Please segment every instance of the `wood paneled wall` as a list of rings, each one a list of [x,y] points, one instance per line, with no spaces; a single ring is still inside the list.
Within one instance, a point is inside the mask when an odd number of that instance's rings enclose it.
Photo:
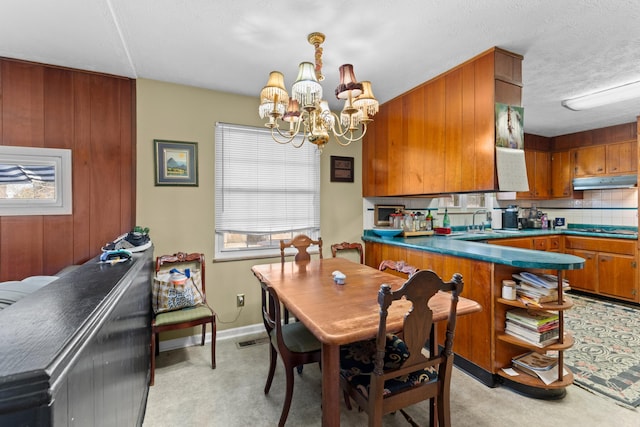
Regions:
[[[73,214],[53,216],[0,216],[0,280],[20,280],[31,275],[51,275],[68,265],[83,263],[99,253],[101,246],[135,226],[135,80],[21,61],[0,58],[0,145],[72,149]]]

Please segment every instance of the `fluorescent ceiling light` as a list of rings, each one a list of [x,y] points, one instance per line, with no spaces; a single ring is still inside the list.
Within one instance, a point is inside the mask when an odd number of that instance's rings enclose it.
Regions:
[[[578,111],[615,103],[636,98],[640,98],[640,81],[631,83],[571,99],[564,100],[561,102],[563,106],[571,110]]]

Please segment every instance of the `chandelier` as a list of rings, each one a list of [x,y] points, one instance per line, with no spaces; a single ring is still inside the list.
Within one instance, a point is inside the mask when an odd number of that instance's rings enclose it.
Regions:
[[[259,116],[264,119],[269,118],[265,126],[271,130],[272,138],[277,142],[283,144],[291,143],[297,148],[301,147],[306,140],[316,145],[320,153],[329,140],[331,134],[340,145],[345,146],[364,137],[368,123],[372,122],[371,117],[378,112],[379,104],[373,94],[370,81],[357,82],[351,64],[345,64],[339,67],[340,82],[335,91],[336,98],[345,101],[344,107],[339,115],[330,111],[327,101],[323,99],[322,87],[319,82],[324,80],[322,73],[322,46],[326,35],[315,32],[308,35],[307,41],[315,47],[315,65],[309,62],[300,63],[297,78],[291,89],[291,98],[284,86],[284,75],[278,71],[271,71],[266,85],[260,93]],[[289,122],[289,128],[284,130],[279,127],[282,122]],[[295,139],[298,135],[302,135],[300,142],[296,144]]]

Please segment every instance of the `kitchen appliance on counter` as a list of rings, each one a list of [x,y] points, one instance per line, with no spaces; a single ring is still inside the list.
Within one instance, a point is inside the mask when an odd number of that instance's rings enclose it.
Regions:
[[[502,228],[509,230],[518,230],[518,217],[519,211],[517,205],[510,205],[502,212]]]

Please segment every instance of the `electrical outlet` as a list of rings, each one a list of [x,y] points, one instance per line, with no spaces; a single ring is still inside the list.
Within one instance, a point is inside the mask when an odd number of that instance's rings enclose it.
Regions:
[[[237,307],[244,307],[245,303],[245,295],[243,294],[237,294]]]

